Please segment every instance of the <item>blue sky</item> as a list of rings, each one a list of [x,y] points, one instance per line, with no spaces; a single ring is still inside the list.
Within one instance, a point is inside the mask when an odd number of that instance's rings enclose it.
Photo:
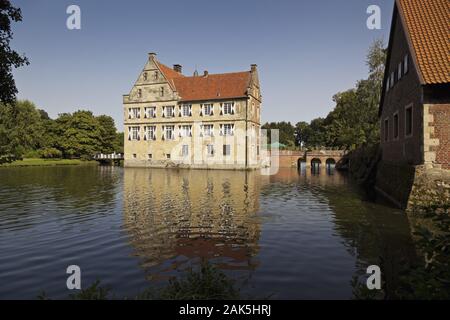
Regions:
[[[20,99],[30,99],[54,117],[63,112],[72,112],[78,109],[90,109],[96,114],[111,115],[122,130],[122,95],[128,93],[146,61],[148,52],[157,52],[159,61],[170,66],[176,63],[183,65],[183,73],[190,75],[197,68],[200,73],[204,70],[215,73],[249,70],[251,63],[258,64],[263,98],[262,121],[307,121],[327,114],[334,106],[332,97],[335,93],[353,87],[357,80],[366,77],[365,55],[372,40],[383,37],[387,43],[394,0],[318,0],[312,1],[238,0],[216,1],[211,0],[157,1],[132,0],[124,1],[90,0],[81,1],[51,0],[12,0],[13,4],[22,9],[23,22],[14,25],[13,48],[29,57],[31,64],[14,71]],[[81,7],[82,30],[67,30],[66,25],[66,8],[73,3]],[[382,30],[370,30],[366,27],[367,7],[372,4],[381,6]]]

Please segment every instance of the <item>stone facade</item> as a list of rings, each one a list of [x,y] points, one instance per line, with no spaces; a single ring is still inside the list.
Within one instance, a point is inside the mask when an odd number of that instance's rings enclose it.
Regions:
[[[424,134],[425,164],[429,167],[435,167],[450,170],[450,104],[424,104],[424,120],[425,127]]]
[[[186,77],[181,74],[181,66],[175,65],[173,70],[157,61],[154,54],[150,54],[149,59],[129,94],[124,96],[125,142],[125,166],[146,167],[171,167],[217,169],[247,169],[260,167],[260,124],[261,98],[258,75],[256,65],[252,65],[251,70],[247,72],[218,75],[206,73],[200,76]]]

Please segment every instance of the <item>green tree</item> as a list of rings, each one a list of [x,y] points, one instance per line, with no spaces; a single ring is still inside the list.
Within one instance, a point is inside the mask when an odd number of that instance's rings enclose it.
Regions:
[[[11,23],[14,22],[18,22],[22,20],[21,10],[12,6],[9,0],[0,0],[0,103],[13,104],[16,98],[17,90],[12,73],[12,67],[16,68],[29,63],[26,57],[22,56],[10,48],[10,42],[12,38]]]
[[[37,149],[41,145],[44,128],[40,113],[32,102],[28,101],[18,101],[13,104],[0,104],[0,155],[13,155],[20,158],[25,152]]]
[[[58,143],[65,157],[73,158],[76,157],[89,158],[101,150],[102,146],[101,136],[104,132],[98,121],[94,116],[91,111],[80,110],[70,114],[63,114],[59,116],[57,120],[58,126],[57,130],[62,131],[61,139]]]
[[[104,153],[111,153],[115,151],[116,135],[117,134],[115,124],[113,118],[105,115],[101,115],[95,118],[98,122],[100,127],[99,129],[101,132],[100,140],[101,146],[98,151]]]

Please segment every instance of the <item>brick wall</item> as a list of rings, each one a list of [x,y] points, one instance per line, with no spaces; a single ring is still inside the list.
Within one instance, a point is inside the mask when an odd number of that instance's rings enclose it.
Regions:
[[[405,163],[413,165],[423,164],[423,116],[422,89],[408,45],[406,35],[399,18],[397,17],[393,31],[393,40],[390,55],[390,60],[387,66],[387,75],[396,70],[399,64],[404,58],[407,53],[409,56],[409,68],[408,73],[401,78],[385,95],[383,101],[382,112],[380,116],[382,157],[384,161],[396,163]],[[413,132],[411,136],[405,136],[405,108],[412,105],[413,109]],[[399,120],[399,134],[398,138],[394,138],[394,114],[398,114]],[[388,141],[384,140],[385,133],[384,122],[387,118],[389,124],[388,131]]]
[[[432,115],[432,122],[428,123],[429,127],[433,128],[433,129],[429,137],[437,140],[435,145],[430,147],[430,151],[433,151],[435,154],[435,158],[434,163],[439,164],[444,169],[450,169],[450,104],[434,104],[429,106],[429,114]]]

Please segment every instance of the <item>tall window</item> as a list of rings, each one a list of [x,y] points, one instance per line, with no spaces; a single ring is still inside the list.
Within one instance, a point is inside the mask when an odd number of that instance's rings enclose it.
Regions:
[[[395,74],[393,71],[391,74],[391,78],[390,76],[391,80],[390,87],[392,88],[394,86],[395,80]]]
[[[155,71],[153,75],[153,79],[156,80],[158,80],[158,75],[159,77],[158,72],[159,71]]]
[[[140,117],[140,108],[129,108],[129,117],[127,118],[132,119],[139,119]]]
[[[182,116],[185,116],[186,117],[191,115],[191,105],[187,104],[183,104],[182,107]]]
[[[206,115],[212,115],[213,113],[213,104],[203,104],[203,114]]]
[[[175,115],[174,106],[166,106],[164,107],[163,108],[163,116],[169,118],[174,116]]]
[[[214,156],[214,145],[212,144],[208,144],[207,147],[207,155],[211,157]]]
[[[161,87],[160,90],[160,96],[163,97],[165,93],[164,87]]]
[[[181,129],[180,132],[180,136],[184,137],[188,137],[191,136],[191,126],[189,125],[182,125],[180,129]]]
[[[155,118],[156,116],[156,107],[145,107],[145,118]]]
[[[144,71],[143,76],[144,81],[147,81],[147,72],[145,72]]]
[[[386,119],[384,121],[384,141],[387,142],[389,138],[389,121],[390,120]]]
[[[139,126],[131,126],[133,127],[129,127],[129,140],[140,140],[139,132],[140,130]]]
[[[231,145],[223,145],[223,155],[225,156],[229,156],[231,153]]]
[[[203,132],[204,136],[213,136],[213,125],[211,124],[207,124],[209,125],[203,125]]]
[[[233,126],[235,125],[231,124],[224,124],[223,127],[223,135],[227,136],[228,135],[233,135]]]
[[[231,103],[224,103],[222,107],[223,109],[223,114],[231,114],[233,113],[233,109],[234,103],[230,102]]]
[[[188,156],[188,149],[189,151],[188,145],[182,145],[182,156],[184,157]]]
[[[146,136],[148,140],[155,140],[156,138],[156,126],[147,126],[146,128],[147,132]]]
[[[397,77],[399,81],[401,79],[403,74],[402,73],[402,62],[400,62],[398,66],[398,70]]]
[[[405,134],[406,136],[410,136],[412,135],[413,125],[413,115],[412,110],[413,112],[412,105],[405,108]]]
[[[173,140],[174,138],[174,126],[172,125],[170,126],[165,126],[165,138],[168,140]]]
[[[138,98],[141,98],[142,96],[142,90],[140,89],[139,88],[137,92]]]
[[[395,115],[394,113],[394,139],[397,139],[399,136],[399,116],[397,112]]]

